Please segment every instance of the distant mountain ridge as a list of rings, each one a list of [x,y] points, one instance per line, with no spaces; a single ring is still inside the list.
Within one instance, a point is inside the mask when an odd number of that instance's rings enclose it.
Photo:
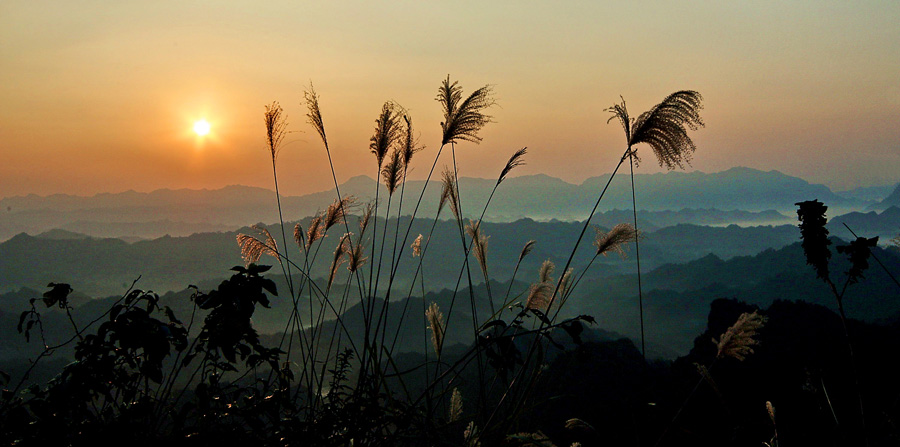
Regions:
[[[165,234],[184,236],[198,232],[221,231],[257,222],[277,222],[274,192],[263,188],[232,185],[218,190],[159,190],[148,193],[129,192],[82,197],[60,194],[44,197],[32,195],[0,199],[0,241],[19,233],[35,234],[57,228],[98,237],[158,237]],[[838,196],[826,187],[775,171],[766,172],[748,168],[732,168],[717,173],[677,172],[635,175],[636,197],[639,210],[656,211],[679,211],[685,209],[708,209],[758,212],[772,210],[792,214],[795,201],[818,199],[834,209],[861,209],[872,202]],[[524,218],[571,221],[584,219],[610,175],[590,178],[578,185],[541,174],[508,178],[500,186],[485,215],[485,221],[508,222]],[[310,216],[327,207],[337,195],[331,190],[300,196],[282,196],[285,219],[294,220]],[[467,217],[478,217],[496,180],[462,177],[459,182]],[[601,205],[601,211],[631,208],[630,178],[624,174],[614,178]],[[358,175],[341,184],[341,194],[357,196],[361,202],[373,199],[374,179]],[[433,180],[426,190],[418,216],[433,216],[437,209],[442,186]],[[407,195],[418,194],[424,185],[424,181],[410,181],[406,186]],[[402,214],[411,214],[416,200],[405,200]]]

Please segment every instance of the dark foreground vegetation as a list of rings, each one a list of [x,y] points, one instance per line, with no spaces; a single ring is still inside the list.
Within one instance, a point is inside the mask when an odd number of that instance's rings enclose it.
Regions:
[[[253,445],[465,445],[564,445],[897,445],[900,387],[893,377],[900,319],[891,316],[877,326],[847,318],[844,302],[869,269],[877,239],[858,238],[843,246],[828,238],[824,205],[815,201],[798,203],[805,260],[833,295],[837,313],[817,304],[780,300],[765,309],[726,298],[712,301],[706,331],[697,337],[691,353],[672,362],[647,361],[638,222],[616,225],[584,240],[608,184],[601,191],[561,269],[548,259],[524,287],[515,279],[534,275],[520,268],[536,242],[522,246],[506,282],[493,282],[487,235],[481,224],[494,193],[510,172],[525,161],[526,149],[517,150],[502,169],[482,209],[466,213],[458,188],[457,143],[480,141],[479,132],[491,119],[483,112],[494,103],[489,85],[463,98],[462,89],[447,78],[436,97],[443,108],[442,141],[428,175],[430,179],[445,147],[453,163],[443,171],[441,200],[426,232],[411,234],[424,188],[405,226],[392,212],[391,201],[404,202],[406,174],[414,154],[420,152],[409,114],[396,103],[384,103],[370,145],[380,179],[374,202],[359,209],[353,197],[339,195],[328,209],[296,227],[288,240],[278,201],[280,232],[260,226],[236,239],[245,263],[214,288],[192,288],[189,313],[176,312],[152,292],[132,288],[89,321],[73,318],[70,284],[54,283],[20,315],[16,330],[43,349],[28,366],[0,378],[0,443],[18,445]],[[621,102],[608,109],[624,129],[627,147],[609,179],[626,163],[637,167],[636,145],[649,145],[661,166],[684,167],[695,147],[686,132],[701,126],[699,93],[680,90],[634,119]],[[634,243],[641,336],[636,343],[597,328],[595,317],[564,312],[573,290],[596,275],[594,261],[623,250]],[[434,273],[422,266],[442,210],[452,213],[452,237],[459,240],[460,261],[449,261],[450,300],[428,302],[425,284]],[[266,136],[279,202],[276,158],[287,127],[280,105],[266,106]],[[286,326],[274,336],[260,336],[252,319],[276,301],[290,302]],[[306,92],[308,118],[331,158],[317,95],[311,88]],[[50,380],[36,383],[32,374],[63,351],[75,358]],[[43,321],[50,307],[70,325],[69,336],[50,341]],[[311,273],[320,251],[329,262],[324,275]],[[333,251],[323,246],[330,229],[337,242]],[[281,288],[270,277],[272,268],[285,279]],[[401,269],[411,271],[406,282],[395,281]],[[378,200],[381,185],[388,191],[386,205]],[[274,258],[273,267],[258,264],[262,256]],[[350,210],[360,211],[350,227]],[[579,262],[575,253],[589,251]]]

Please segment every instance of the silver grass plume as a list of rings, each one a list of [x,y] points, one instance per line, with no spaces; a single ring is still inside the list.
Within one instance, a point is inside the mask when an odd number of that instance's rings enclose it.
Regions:
[[[411,245],[412,253],[413,257],[417,257],[421,256],[421,248],[422,244],[423,236],[424,235],[420,234],[418,236]]]
[[[301,223],[298,222],[294,227],[294,231],[293,233],[295,242],[302,251],[305,246],[305,237],[303,229]]]
[[[450,405],[448,418],[449,422],[454,422],[460,419],[462,415],[463,409],[463,403],[461,394],[458,388],[454,388],[450,400]]]
[[[449,203],[451,210],[457,221],[461,221],[461,217],[459,213],[459,198],[457,194],[456,185],[453,172],[446,167],[445,168],[442,174],[442,188],[441,202],[439,205],[439,210],[445,202]]]
[[[465,447],[481,447],[480,437],[480,433],[478,428],[474,421],[470,421],[465,430],[464,431],[464,437]]]
[[[513,169],[517,167],[525,164],[524,160],[524,156],[527,152],[527,146],[515,152],[510,158],[498,178],[497,185],[499,185]]]
[[[267,229],[258,225],[254,225],[250,227],[261,233],[265,238],[265,242],[255,237],[241,233],[236,236],[237,242],[241,249],[241,255],[244,260],[246,265],[257,262],[263,254],[268,254],[280,260],[278,252],[277,244],[275,240]]]
[[[388,190],[389,195],[393,195],[403,178],[403,168],[401,156],[401,151],[399,148],[395,148],[392,152],[387,163],[383,167],[381,171],[382,178],[386,187]]]
[[[562,277],[560,281],[559,292],[559,296],[565,299],[568,295],[573,285],[571,278],[575,268],[570,267],[570,268],[566,270]]]
[[[442,104],[443,108],[444,120],[441,124],[443,134],[442,145],[463,140],[478,144],[482,140],[477,134],[486,124],[491,122],[491,117],[482,113],[485,109],[495,104],[492,86],[487,85],[474,91],[463,101],[462,96],[462,88],[455,80],[451,85],[449,74],[440,87],[436,100]]]
[[[283,110],[277,101],[265,106],[264,120],[266,128],[266,140],[273,162],[274,162],[280,149],[280,146],[286,133],[286,128],[287,124],[283,115]]]
[[[619,104],[615,104],[606,110],[614,114],[609,120],[618,119],[625,132],[627,145],[636,157],[636,153],[632,146],[645,142],[652,148],[658,159],[659,165],[671,170],[678,167],[683,169],[685,163],[690,164],[692,154],[697,148],[687,133],[687,129],[696,130],[704,125],[698,111],[702,108],[702,96],[696,91],[685,90],[676,92],[666,97],[663,101],[634,119],[630,118],[624,100]]]
[[[326,291],[330,290],[332,284],[337,271],[341,264],[346,261],[345,256],[349,247],[350,237],[353,233],[345,233],[341,238],[336,249],[335,249],[327,285]]]
[[[382,110],[379,116],[376,120],[375,132],[370,139],[370,150],[375,155],[378,166],[381,167],[384,159],[390,148],[399,143],[402,136],[402,129],[399,120],[398,108],[395,103],[389,101],[384,103]]]
[[[635,241],[638,237],[638,233],[631,224],[621,223],[614,226],[610,231],[605,233],[597,227],[597,234],[593,243],[597,249],[596,254],[606,256],[613,251],[619,253],[623,258],[627,257],[622,247],[626,244]]]
[[[426,317],[429,323],[429,327],[431,331],[431,338],[436,355],[440,358],[445,330],[443,316],[436,302],[432,302],[425,312]]]
[[[550,276],[553,272],[555,268],[555,264],[547,258],[542,264],[539,271],[539,277],[541,282],[550,282],[552,278]]]
[[[550,295],[553,291],[553,288],[549,282],[539,282],[531,285],[529,291],[525,306],[526,309],[530,309],[545,310],[548,306],[550,302]]]
[[[307,117],[308,123],[314,127],[320,136],[326,148],[328,145],[322,117],[319,106],[318,97],[311,82],[309,86],[304,92],[304,97],[308,110]]]
[[[363,256],[363,246],[361,242],[358,242],[353,248],[349,254],[348,264],[347,268],[351,273],[355,272],[364,265],[367,258]]]
[[[731,357],[743,362],[747,355],[754,352],[752,346],[760,344],[755,338],[759,329],[763,327],[768,318],[755,311],[751,313],[742,313],[734,325],[728,328],[726,332],[717,340],[713,339],[713,343],[717,344],[717,358]]]
[[[415,137],[411,118],[408,114],[404,114],[403,117],[406,127],[404,134],[402,153],[402,159],[404,170],[408,169],[414,154],[426,148],[418,145],[418,139]]]
[[[323,223],[323,214],[317,214],[311,221],[307,230],[306,247],[307,253],[315,241],[323,237],[325,233]]]
[[[359,222],[360,234],[360,239],[361,239],[367,228],[374,210],[374,203],[370,202],[366,204],[365,209],[361,217]]]
[[[536,240],[529,240],[523,247],[523,248],[518,259],[519,264],[528,254],[530,254],[534,247],[536,243]]]
[[[472,237],[474,254],[481,268],[483,275],[487,278],[486,253],[489,236],[486,236],[481,233],[480,225],[481,221],[470,221],[467,225],[465,230],[471,239]]]
[[[346,196],[340,200],[335,199],[331,205],[326,210],[322,223],[323,228],[326,232],[333,226],[344,222],[348,208],[357,200],[354,196]]]

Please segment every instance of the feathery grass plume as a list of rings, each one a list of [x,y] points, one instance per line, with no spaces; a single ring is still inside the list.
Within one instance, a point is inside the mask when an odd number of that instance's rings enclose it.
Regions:
[[[370,222],[370,220],[374,210],[374,203],[370,202],[366,204],[365,209],[361,217],[359,222],[360,234],[360,239],[361,239]]]
[[[773,405],[770,401],[766,401],[766,406],[767,412],[774,426],[775,422],[775,410]]]
[[[464,445],[467,447],[481,447],[480,436],[479,429],[472,420],[467,426],[464,432]]]
[[[448,418],[449,422],[454,422],[460,419],[462,415],[463,409],[463,403],[461,394],[458,388],[454,388],[451,396],[450,403],[449,414]]]
[[[432,302],[427,309],[425,313],[427,319],[429,323],[429,327],[431,331],[431,338],[436,355],[440,358],[445,330],[443,316],[436,302]]]
[[[571,280],[574,269],[573,267],[569,267],[563,275],[560,281],[559,296],[565,298],[568,294],[573,285]]]
[[[335,250],[328,280],[326,291],[329,290],[332,284],[338,268],[342,264],[346,261],[345,256],[349,247],[350,237],[353,233],[345,233],[341,238]]]
[[[356,198],[352,196],[347,196],[339,200],[335,199],[331,205],[326,210],[322,223],[325,232],[335,225],[343,223],[348,209],[351,205],[355,202]]]
[[[530,254],[534,247],[536,243],[536,240],[529,240],[523,247],[517,262],[521,262],[528,254]]]
[[[258,225],[250,226],[265,236],[265,242],[255,237],[241,233],[236,236],[237,242],[241,249],[241,255],[244,260],[246,265],[257,262],[263,254],[268,254],[280,260],[277,245],[275,240],[267,229]]]
[[[370,139],[370,150],[376,157],[377,163],[380,169],[389,149],[399,143],[402,136],[402,129],[399,120],[398,106],[389,100],[383,104],[382,110],[379,116],[376,120],[375,133]]]
[[[891,239],[890,240],[889,242],[896,248],[900,249],[900,235],[898,235]]]
[[[308,123],[312,125],[317,131],[326,147],[328,146],[327,140],[321,113],[319,107],[318,96],[314,89],[312,82],[310,82],[309,87],[304,92],[304,98],[307,105],[308,111],[307,115]]]
[[[742,313],[734,325],[733,325],[717,340],[713,339],[713,343],[717,344],[717,358],[731,357],[743,362],[747,355],[754,352],[752,347],[760,343],[754,338],[767,321],[767,317],[761,315],[755,311],[751,313]]]
[[[317,214],[311,221],[307,230],[306,246],[306,250],[309,251],[313,243],[317,240],[324,236],[325,233],[323,225],[323,214]]]
[[[304,249],[305,245],[304,241],[305,237],[303,229],[301,223],[298,222],[294,227],[294,232],[293,234],[295,243],[302,249]]]
[[[546,259],[542,264],[539,271],[539,277],[541,282],[551,282],[551,275],[555,269],[555,265],[550,259]]]
[[[355,245],[349,255],[348,266],[347,265],[348,270],[352,273],[357,271],[365,262],[368,258],[363,256],[363,246],[361,242]]]
[[[411,118],[408,114],[404,114],[403,117],[406,127],[404,134],[402,152],[402,160],[404,169],[408,169],[414,154],[426,148],[423,146],[419,146],[418,141],[414,134],[412,122]]]
[[[413,251],[412,255],[414,256],[412,257],[417,257],[421,256],[421,248],[422,244],[423,236],[424,235],[420,234],[418,236],[411,245],[411,247]]]
[[[446,167],[445,168],[442,174],[442,191],[441,200],[439,204],[439,210],[442,208],[444,203],[449,203],[451,210],[458,222],[461,218],[459,211],[459,199],[457,193],[455,184],[454,173]]]
[[[443,105],[444,120],[441,124],[443,135],[442,144],[447,144],[461,140],[478,143],[482,140],[477,134],[486,124],[491,122],[492,117],[482,113],[485,109],[495,104],[492,86],[487,85],[476,90],[463,101],[462,96],[462,88],[455,80],[451,85],[449,74],[440,87],[436,100]]]
[[[634,119],[630,118],[624,100],[619,104],[615,104],[606,110],[614,115],[607,121],[618,119],[623,127],[628,146],[637,161],[636,150],[631,147],[641,143],[646,143],[652,148],[658,159],[659,165],[671,170],[677,166],[683,169],[685,163],[690,164],[691,155],[697,148],[687,133],[687,129],[696,130],[704,125],[698,111],[702,108],[702,96],[696,91],[685,90],[670,94],[663,101]]]
[[[287,123],[283,114],[283,109],[276,100],[270,105],[265,105],[265,110],[264,119],[267,133],[266,140],[273,162],[276,158],[285,135]]]
[[[385,185],[388,190],[389,195],[393,195],[403,179],[401,152],[400,148],[395,148],[391,153],[388,161],[381,170],[382,177]]]
[[[638,237],[638,233],[631,224],[623,223],[614,226],[609,232],[605,233],[598,228],[596,229],[597,233],[593,244],[597,249],[596,254],[599,255],[607,256],[609,252],[614,251],[618,253],[625,259],[626,255],[622,247],[626,244],[635,241]]]
[[[827,281],[829,277],[828,262],[832,254],[828,247],[831,243],[828,237],[829,232],[826,226],[827,220],[825,214],[828,207],[817,200],[794,203],[799,207],[797,211],[802,242],[801,245],[807,260],[807,264],[813,266],[817,273],[817,277]]]
[[[497,181],[497,186],[504,181],[506,177],[513,169],[517,167],[525,164],[523,157],[527,152],[527,146],[515,152],[510,158],[507,163],[504,167]]]
[[[466,227],[466,233],[472,238],[474,254],[478,262],[485,277],[487,277],[486,252],[489,236],[486,236],[481,233],[480,227],[481,221],[470,221]]]
[[[549,282],[539,282],[537,283],[533,283],[530,287],[528,296],[526,300],[525,309],[531,309],[544,310],[548,307],[550,300],[550,295],[553,291],[553,288]]]

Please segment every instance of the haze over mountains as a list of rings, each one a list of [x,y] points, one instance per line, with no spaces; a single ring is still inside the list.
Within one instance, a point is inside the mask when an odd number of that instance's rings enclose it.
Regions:
[[[23,232],[34,235],[53,229],[61,229],[98,237],[154,238],[165,235],[184,236],[199,232],[227,231],[257,222],[271,223],[277,221],[274,192],[263,188],[240,186],[230,186],[217,190],[159,190],[148,193],[129,192],[82,197],[60,194],[43,197],[28,195],[0,199],[0,241]],[[875,192],[869,189],[834,193],[829,188],[775,171],[766,172],[747,168],[733,168],[715,173],[673,171],[662,174],[636,174],[635,179],[638,209],[653,212],[692,210],[677,216],[670,213],[648,216],[650,224],[661,226],[680,223],[719,225],[734,223],[753,225],[792,223],[795,201],[817,199],[829,205],[833,216],[842,211],[860,210],[879,204],[870,199]],[[486,221],[507,222],[522,219],[575,221],[585,218],[609,175],[591,178],[578,186],[543,174],[508,178],[499,187],[485,215]],[[282,201],[285,218],[291,220],[308,217],[327,207],[336,197],[335,190],[331,190],[300,196],[283,196]],[[467,217],[479,215],[496,181],[492,179],[460,178],[460,190]],[[621,175],[614,179],[601,205],[601,211],[631,209],[631,192],[629,176]],[[371,178],[361,176],[350,179],[340,186],[341,194],[358,196],[360,202],[371,200],[376,186]],[[429,217],[435,213],[441,189],[440,184],[433,181],[428,185],[418,216]],[[424,181],[409,181],[403,203],[403,214],[411,214]],[[388,197],[381,187],[383,204]]]

